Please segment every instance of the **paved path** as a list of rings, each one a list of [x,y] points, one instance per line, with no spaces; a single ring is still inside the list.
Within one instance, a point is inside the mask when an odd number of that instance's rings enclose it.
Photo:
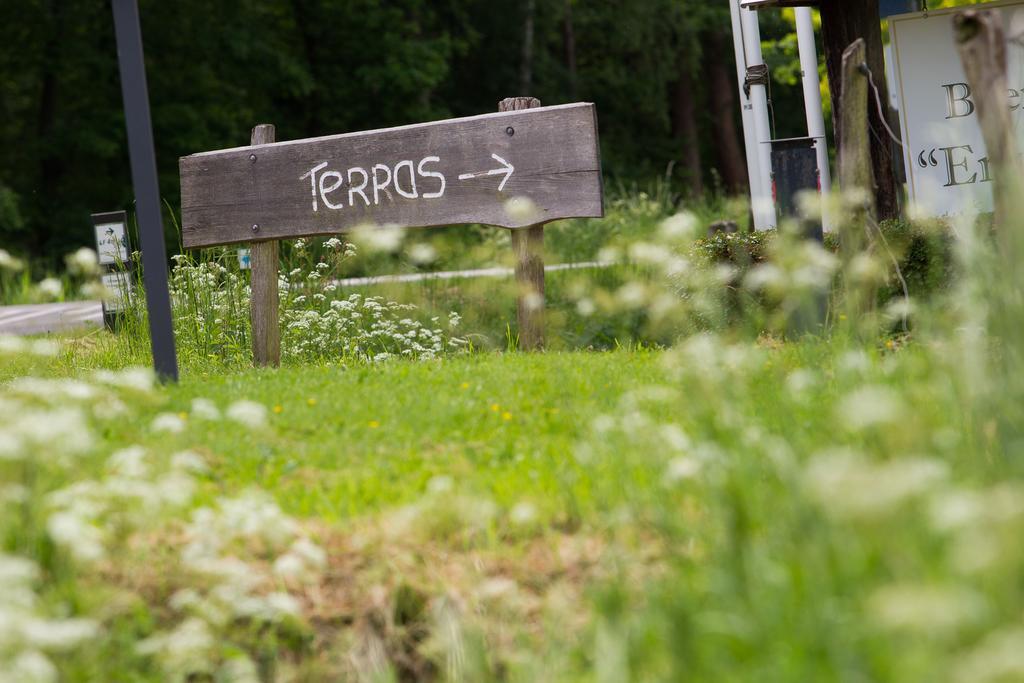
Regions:
[[[102,310],[100,302],[86,301],[81,302],[29,305],[5,306],[0,307],[0,334],[12,334],[23,335],[59,332],[84,327],[101,327],[103,323]]]
[[[101,327],[103,323],[101,303],[93,301],[66,303],[7,306],[0,306],[0,334],[28,335],[58,332],[87,327]],[[375,284],[492,277],[509,277],[515,272],[512,268],[495,267],[486,269],[406,274],[341,279],[336,282],[343,287],[371,286]],[[548,272],[567,270],[603,268],[609,264],[597,262],[548,265],[544,269]]]

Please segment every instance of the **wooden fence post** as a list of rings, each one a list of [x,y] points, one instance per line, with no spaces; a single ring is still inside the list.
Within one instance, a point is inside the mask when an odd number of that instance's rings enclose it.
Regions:
[[[990,10],[964,10],[956,14],[954,19],[957,47],[972,94],[985,144],[993,181],[994,211],[994,223],[1000,234],[1004,231],[1019,202],[1016,197],[1020,187],[1021,175],[1010,109],[1007,103],[1008,82],[1006,41],[1000,14]]]
[[[868,78],[860,69],[865,64],[866,50],[863,39],[857,39],[844,51],[842,61],[842,86],[840,102],[839,179],[842,192],[864,193],[865,204],[873,214],[873,174],[871,165],[868,112]]]
[[[255,366],[280,366],[279,296],[278,287],[279,243],[276,239],[251,242],[251,317],[253,357]],[[260,124],[253,128],[251,135],[251,145],[261,145],[275,142],[275,127],[271,124]],[[252,164],[259,164],[259,154],[255,152],[249,156]],[[260,226],[254,223],[251,228],[255,239],[259,236]]]
[[[544,230],[542,224],[511,230],[512,246],[516,256],[515,275],[518,289],[517,306],[517,316],[519,336],[519,348],[523,350],[540,350],[544,345],[545,276],[543,252]],[[499,112],[503,112],[535,108],[541,106],[540,100],[530,97],[517,97],[503,99],[499,104]]]
[[[851,210],[839,228],[840,258],[845,276],[844,301],[840,308],[845,310],[849,326],[860,327],[867,313],[874,309],[875,287],[870,284],[853,281],[853,262],[860,253],[872,251],[874,241],[869,224],[876,214],[874,176],[872,167],[869,119],[869,79],[866,70],[866,46],[863,39],[857,39],[844,51],[842,59],[842,80],[839,117],[840,125],[838,148],[839,183],[844,203],[850,202]]]

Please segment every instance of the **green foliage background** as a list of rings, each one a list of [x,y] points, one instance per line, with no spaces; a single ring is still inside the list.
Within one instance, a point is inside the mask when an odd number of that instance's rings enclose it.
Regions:
[[[525,3],[514,0],[231,0],[223,2],[139,0],[162,193],[171,207],[178,207],[177,157],[195,152],[247,144],[251,126],[261,122],[275,123],[279,139],[291,139],[494,111],[500,98],[521,94]],[[89,212],[130,207],[132,199],[111,10],[104,0],[6,0],[0,25],[0,146],[0,243],[17,254],[54,259],[76,245],[92,243]],[[547,105],[582,99],[598,103],[605,170],[610,179],[632,181],[661,177],[682,152],[679,137],[673,137],[670,98],[682,70],[692,71],[706,179],[715,188],[714,148],[708,130],[712,116],[738,116],[738,111],[707,111],[707,86],[702,77],[709,60],[725,60],[734,79],[733,54],[704,54],[708,31],[722,32],[731,48],[727,5],[693,0],[632,0],[628,3],[587,0],[535,0],[533,57],[529,90]],[[762,23],[766,39],[784,36],[791,28],[781,15],[769,12]],[[577,65],[572,69],[567,55],[566,20],[571,15]],[[683,175],[677,168],[670,180],[681,186]]]

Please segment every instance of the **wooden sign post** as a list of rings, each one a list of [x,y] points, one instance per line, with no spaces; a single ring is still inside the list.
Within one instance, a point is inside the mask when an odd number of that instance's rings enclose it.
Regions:
[[[518,289],[517,304],[517,317],[520,349],[533,350],[542,348],[544,344],[544,312],[545,278],[543,251],[543,223],[512,231],[511,238],[516,260],[515,275]],[[499,112],[533,109],[542,106],[539,99],[528,97],[519,97],[504,99],[499,105]]]
[[[252,242],[254,355],[258,364],[276,364],[279,360],[277,293],[277,239],[344,233],[359,226],[437,227],[478,222],[513,229],[513,243],[518,254],[517,280],[520,284],[520,335],[524,348],[536,348],[543,342],[542,313],[537,304],[543,300],[542,224],[562,218],[603,216],[603,198],[595,107],[587,102],[543,108],[531,97],[503,101],[498,113],[379,130],[276,143],[272,125],[254,128],[251,146],[191,155],[180,159],[183,243],[186,248]],[[507,210],[511,199],[521,199],[533,210],[525,212]]]

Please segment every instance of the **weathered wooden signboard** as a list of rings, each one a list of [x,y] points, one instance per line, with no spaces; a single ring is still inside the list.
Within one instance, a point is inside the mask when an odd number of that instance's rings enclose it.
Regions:
[[[514,228],[569,217],[602,216],[602,189],[595,110],[593,104],[573,104],[498,113],[387,129],[268,144],[191,155],[180,159],[183,242],[189,247],[339,233],[364,224],[422,227],[478,223]],[[507,214],[505,204],[512,197],[528,197],[537,208],[536,216],[524,220]]]
[[[543,224],[557,219],[603,216],[603,193],[595,107],[587,102],[543,108],[535,98],[510,98],[501,102],[498,113],[393,128],[275,143],[273,125],[256,126],[250,146],[191,155],[180,159],[183,244],[188,248],[252,242],[252,312],[254,358],[257,364],[277,364],[279,356],[279,330],[277,324],[277,239],[342,233],[361,226],[432,227],[476,223],[512,228],[517,261],[516,276],[521,289],[518,309],[521,347],[537,348],[543,344],[542,314],[535,302],[544,298],[544,274],[542,254]],[[513,203],[521,209],[509,210],[512,198],[530,201]]]

